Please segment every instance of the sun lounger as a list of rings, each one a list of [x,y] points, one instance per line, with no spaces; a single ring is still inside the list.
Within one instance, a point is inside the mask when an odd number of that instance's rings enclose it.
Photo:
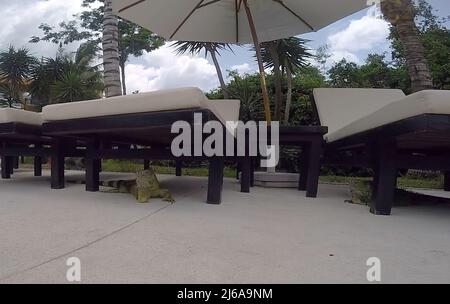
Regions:
[[[58,141],[50,137],[42,135],[42,114],[11,108],[4,108],[0,110],[0,141],[1,145],[0,150],[2,178],[7,179],[11,178],[13,170],[15,159],[21,156],[29,156],[34,157],[34,176],[42,176],[42,157],[51,157],[52,161],[52,170],[60,168],[64,169],[64,154]],[[64,181],[59,174],[52,174],[52,188],[57,189],[64,187]],[[81,153],[75,153],[66,148],[66,155],[81,155]]]
[[[101,159],[134,159],[157,160],[209,160],[209,170],[208,203],[219,204],[221,199],[223,176],[224,157],[208,157],[204,156],[180,157],[175,157],[170,149],[173,138],[179,134],[171,134],[172,124],[178,121],[185,121],[194,127],[194,113],[203,113],[203,124],[211,120],[218,120],[225,126],[227,121],[237,121],[239,116],[240,102],[235,100],[210,101],[198,88],[184,88],[180,89],[159,91],[97,100],[54,105],[47,106],[43,108],[44,134],[57,138],[61,136],[75,136],[83,138],[87,141],[86,170],[86,191],[99,191],[99,166]],[[139,149],[127,148],[133,145]],[[118,144],[122,144],[122,148],[117,148]]]
[[[325,155],[324,159],[325,163],[337,166],[362,167],[372,168],[374,172],[372,213],[383,215],[390,215],[395,191],[398,169],[434,170],[450,171],[450,161],[448,157],[450,150],[450,91],[442,91],[432,90],[420,92],[407,96],[400,90],[378,89],[327,89],[314,89],[314,106],[321,124],[328,126],[330,132],[324,137],[326,144]],[[446,179],[446,188],[450,188],[450,180]]]
[[[11,108],[0,109],[0,138],[1,146],[0,150],[1,160],[1,175],[3,179],[9,179],[13,173],[14,169],[15,158],[26,154],[35,156],[35,175],[39,177],[42,173],[41,168],[41,162],[42,160],[38,153],[29,153],[32,151],[36,152],[37,149],[43,144],[47,143],[45,139],[40,136],[42,122],[40,114]],[[35,148],[30,148],[31,145]]]

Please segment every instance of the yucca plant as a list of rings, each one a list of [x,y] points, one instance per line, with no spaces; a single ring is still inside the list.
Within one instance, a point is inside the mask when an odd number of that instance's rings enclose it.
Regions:
[[[288,124],[292,100],[293,80],[293,74],[300,69],[308,66],[308,59],[314,57],[306,46],[307,40],[295,37],[292,37],[273,41],[263,44],[262,51],[262,56],[265,64],[265,68],[274,70],[276,97],[275,112],[277,119],[281,119],[281,110],[282,106],[281,102],[282,94],[282,80],[284,75],[286,75],[287,81],[287,94],[285,107],[284,124]]]

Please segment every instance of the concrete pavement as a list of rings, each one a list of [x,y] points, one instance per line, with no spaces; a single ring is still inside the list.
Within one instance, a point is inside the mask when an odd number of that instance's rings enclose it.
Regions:
[[[109,193],[86,193],[82,185],[70,184],[65,190],[50,190],[48,176],[34,179],[29,172],[18,172],[12,180],[0,180],[0,283],[66,283],[66,259],[77,256],[81,261],[82,283],[366,283],[367,258],[378,257],[382,263],[382,283],[450,283],[450,206],[444,205],[394,208],[392,217],[372,216],[366,206],[352,205],[344,202],[348,197],[348,189],[342,186],[321,185],[318,199],[307,199],[295,189],[273,189],[255,188],[250,195],[239,193],[239,185],[232,180],[226,180],[222,206],[205,205],[207,178],[162,176],[161,180],[163,187],[169,188],[177,202],[173,205],[156,200],[149,204],[137,204],[130,195]]]

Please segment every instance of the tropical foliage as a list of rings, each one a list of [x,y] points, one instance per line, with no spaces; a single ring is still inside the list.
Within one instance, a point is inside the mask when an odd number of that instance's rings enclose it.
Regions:
[[[79,49],[73,54],[66,54],[62,52],[54,59],[50,58],[43,58],[40,65],[37,66],[33,74],[33,80],[30,86],[30,91],[34,101],[40,104],[70,102],[93,99],[101,97],[103,90],[103,76],[98,65],[94,63],[97,59],[98,47],[96,43],[90,42],[81,45]]]
[[[97,44],[91,42],[83,44],[80,47],[74,54],[68,54],[61,50],[55,58],[45,58],[37,59],[29,54],[28,50],[11,47],[7,50],[0,53],[0,101],[2,106],[24,108],[30,104],[26,102],[26,96],[31,97],[31,103],[41,106],[52,103],[70,102],[98,98],[102,96],[103,88],[103,76],[99,68],[94,62],[99,59],[97,54],[98,50]]]

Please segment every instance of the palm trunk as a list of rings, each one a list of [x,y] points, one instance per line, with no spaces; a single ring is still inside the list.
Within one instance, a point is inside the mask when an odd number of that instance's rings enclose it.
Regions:
[[[423,90],[432,89],[433,87],[432,77],[429,70],[424,48],[420,40],[419,34],[414,22],[402,22],[397,25],[397,29],[402,43],[405,49],[407,69],[411,78],[412,86],[412,91],[415,92]]]
[[[274,119],[278,121],[281,117],[281,112],[283,96],[282,91],[282,82],[281,67],[279,57],[279,55],[276,48],[275,42],[269,42],[268,48],[272,58],[274,65],[273,69],[274,73],[275,91],[275,107],[274,111],[275,111]]]
[[[225,83],[220,65],[217,58],[216,51],[214,48],[210,47],[208,47],[208,52],[210,52],[218,77],[223,94],[225,99],[229,99],[230,97],[228,91],[228,89]]]
[[[412,86],[412,91],[415,92],[433,88],[432,78],[425,55],[425,51],[414,19],[415,17],[415,10],[411,1],[412,0],[386,0],[381,3],[381,7],[385,17],[394,27],[397,31],[400,40],[405,50],[406,63],[409,75],[410,75]]]
[[[127,95],[126,77],[125,68],[125,62],[122,62],[121,60],[120,65],[121,74],[122,88],[122,93],[123,95]]]
[[[290,111],[292,100],[292,93],[293,89],[292,78],[292,72],[289,66],[286,67],[287,84],[288,88],[286,102],[285,115],[284,124],[287,125],[289,124],[290,115]]]
[[[119,41],[118,18],[112,12],[112,4],[111,0],[105,0],[102,46],[103,48],[104,81],[106,97],[118,96],[122,95],[120,64],[119,47]]]

